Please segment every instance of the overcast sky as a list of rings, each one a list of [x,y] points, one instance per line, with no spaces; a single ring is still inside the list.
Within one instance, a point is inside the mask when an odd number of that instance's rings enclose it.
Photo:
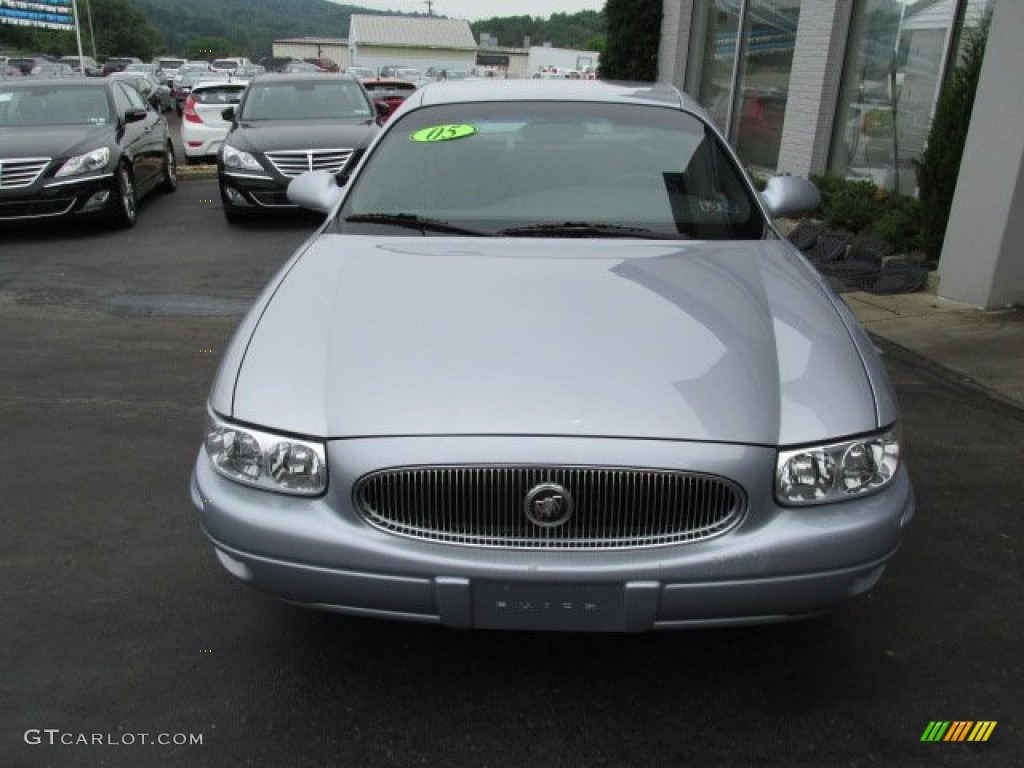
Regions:
[[[583,10],[602,11],[606,0],[433,0],[433,14],[474,21],[485,18],[526,15],[536,17],[548,18],[553,13],[576,13]],[[375,9],[411,13],[426,13],[427,4],[421,0],[348,0],[349,4]]]

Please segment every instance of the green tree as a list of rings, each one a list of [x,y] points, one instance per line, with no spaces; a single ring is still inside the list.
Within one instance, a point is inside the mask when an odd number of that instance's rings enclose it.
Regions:
[[[604,10],[607,25],[606,48],[601,60],[600,72],[601,78],[653,82],[657,77],[657,62],[662,16],[662,0],[607,0]]]
[[[985,17],[977,28],[967,33],[963,56],[951,72],[942,90],[928,137],[925,149],[916,163],[920,198],[922,204],[923,250],[930,259],[939,259],[950,213],[986,46],[991,15]]]
[[[80,23],[83,49],[83,53],[92,55],[93,47],[90,30],[95,34],[95,50],[99,57],[114,55],[133,55],[145,59],[151,58],[163,48],[159,33],[129,0],[89,0],[88,12],[93,21],[90,28],[84,3],[77,4],[81,14]],[[77,43],[73,32],[0,24],[0,48],[61,55],[77,53]]]

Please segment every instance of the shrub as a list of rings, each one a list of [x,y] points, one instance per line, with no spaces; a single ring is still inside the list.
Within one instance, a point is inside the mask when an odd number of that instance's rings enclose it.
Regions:
[[[822,204],[814,215],[822,220],[829,229],[844,229],[857,234],[872,234],[892,242],[898,250],[906,252],[920,249],[922,236],[922,205],[916,198],[892,193],[865,180],[848,180],[840,176],[826,175],[812,177],[822,196]]]
[[[930,259],[939,259],[949,217],[984,55],[991,18],[989,13],[976,30],[969,33],[962,60],[955,66],[945,84],[936,106],[936,112],[929,132],[925,149],[916,163],[923,221],[923,249]]]

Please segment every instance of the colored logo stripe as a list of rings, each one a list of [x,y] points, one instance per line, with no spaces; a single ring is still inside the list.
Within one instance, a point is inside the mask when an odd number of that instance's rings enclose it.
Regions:
[[[998,721],[930,721],[921,737],[921,742],[961,742],[965,741],[978,742],[988,741]]]
[[[929,742],[936,741],[940,741],[944,735],[950,724],[949,721],[930,721],[920,740]]]
[[[996,721],[979,721],[968,737],[968,741],[987,741],[994,729],[997,723]]]

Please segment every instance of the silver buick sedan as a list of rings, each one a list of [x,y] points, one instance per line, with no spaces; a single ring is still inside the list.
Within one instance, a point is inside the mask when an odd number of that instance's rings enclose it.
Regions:
[[[771,219],[814,207],[819,194],[807,180],[779,176],[759,195],[702,108],[670,87],[567,80],[483,81],[432,84],[412,95],[393,115],[343,188],[327,173],[312,171],[291,182],[291,201],[328,214],[324,223],[274,277],[242,323],[224,355],[208,401],[206,430],[190,486],[201,524],[225,570],[245,583],[297,604],[346,613],[474,628],[622,631],[776,622],[822,613],[876,585],[914,513],[914,495],[901,455],[898,410],[888,378],[869,339],[839,298],[774,227]]]

